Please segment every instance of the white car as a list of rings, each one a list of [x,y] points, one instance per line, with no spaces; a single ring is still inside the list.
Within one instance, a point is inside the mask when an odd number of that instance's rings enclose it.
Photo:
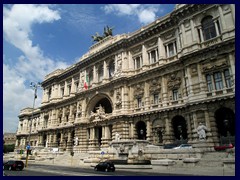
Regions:
[[[172,149],[191,149],[192,147],[192,145],[188,144],[182,144],[178,146]]]

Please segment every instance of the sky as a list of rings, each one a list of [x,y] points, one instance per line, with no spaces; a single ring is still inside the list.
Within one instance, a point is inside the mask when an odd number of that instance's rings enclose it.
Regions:
[[[49,4],[45,5],[35,4],[13,4],[15,5],[4,4],[3,7],[3,132],[16,132],[18,125],[18,117],[20,110],[29,107],[33,107],[34,90],[30,86],[31,82],[37,83],[43,81],[45,76],[56,69],[64,69],[79,61],[79,58],[88,52],[89,48],[94,44],[91,37],[97,33],[102,34],[105,26],[113,27],[113,35],[128,33],[133,32],[161,17],[171,12],[176,6],[172,4],[89,4]],[[38,88],[35,108],[41,106],[42,94],[42,89]]]

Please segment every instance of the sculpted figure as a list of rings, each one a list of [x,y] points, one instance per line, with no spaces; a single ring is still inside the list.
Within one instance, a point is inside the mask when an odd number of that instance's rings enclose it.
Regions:
[[[115,135],[115,140],[118,141],[120,140],[120,135],[117,131]]]
[[[199,140],[205,140],[206,138],[206,134],[207,128],[204,124],[200,123],[199,122],[199,126],[197,128],[197,132],[199,136]]]

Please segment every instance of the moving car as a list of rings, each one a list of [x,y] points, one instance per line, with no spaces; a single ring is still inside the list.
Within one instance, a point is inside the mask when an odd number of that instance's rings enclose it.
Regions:
[[[4,170],[23,170],[24,166],[24,165],[23,161],[17,160],[11,160],[7,161],[5,164],[4,162],[3,168],[4,166]]]
[[[98,170],[103,171],[109,172],[110,171],[114,172],[115,171],[115,167],[113,163],[109,161],[105,161],[107,162],[101,162],[95,166],[94,170],[96,171],[100,171]]]
[[[223,144],[225,145],[215,146],[214,145],[214,149],[217,151],[223,151],[224,150],[233,148],[235,146],[232,144]]]
[[[172,149],[191,149],[192,147],[192,145],[188,144],[182,144],[178,146]]]

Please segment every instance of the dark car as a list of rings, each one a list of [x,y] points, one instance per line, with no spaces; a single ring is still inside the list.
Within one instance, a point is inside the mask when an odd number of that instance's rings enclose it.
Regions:
[[[165,144],[163,147],[163,149],[172,149],[178,146],[175,144]]]
[[[8,162],[4,163],[4,170],[23,170],[24,166],[24,165],[23,161],[15,160],[9,160]]]
[[[114,172],[115,171],[115,167],[113,163],[108,161],[104,162],[101,162],[97,165],[95,166],[94,170],[97,171],[104,171],[109,172],[110,171]]]
[[[233,148],[235,146],[232,144],[223,144],[225,145],[215,146],[214,145],[214,149],[217,151],[224,151],[224,150]]]

